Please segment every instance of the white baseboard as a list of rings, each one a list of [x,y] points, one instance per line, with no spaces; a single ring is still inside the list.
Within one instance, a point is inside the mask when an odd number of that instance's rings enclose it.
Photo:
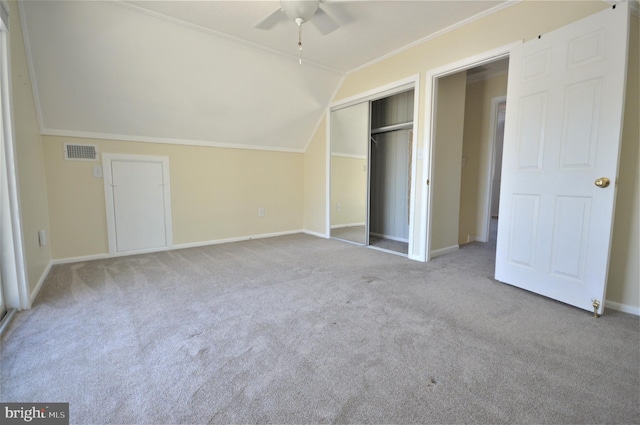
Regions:
[[[174,245],[172,249],[181,249],[199,247],[221,244],[235,242],[257,239],[269,238],[274,237],[288,235],[293,234],[302,233],[302,230],[295,230],[291,231],[278,232],[246,236],[214,240],[191,243]]]
[[[41,289],[54,263],[52,259],[48,264],[40,277],[36,286],[29,295],[29,303],[27,309],[30,309],[34,302],[36,297]]]
[[[326,239],[328,239],[331,237],[325,234],[308,230],[303,230],[302,232],[309,235]]]
[[[330,229],[335,229],[342,228],[359,226],[363,226],[365,225],[364,221],[363,223],[351,223],[347,224],[331,225]]]
[[[432,259],[439,256],[458,251],[459,249],[459,245],[455,245],[451,246],[431,251],[431,255],[430,256]]]
[[[484,243],[488,241],[486,239],[480,235],[468,235],[467,237],[467,241],[462,242],[461,244],[465,244],[475,242],[480,242]]]
[[[53,260],[52,264],[62,264],[75,263],[95,260],[128,256],[150,253],[157,252],[161,252],[182,249],[200,247],[228,243],[256,239],[268,238],[293,234],[302,233],[302,229],[290,231],[278,232],[239,237],[205,241],[181,244],[177,244],[169,247],[165,247],[146,250],[122,252],[120,253],[105,253],[76,257],[71,257]]]
[[[640,316],[640,306],[633,306],[612,301],[605,300],[605,308],[611,309],[631,314],[638,316]]]

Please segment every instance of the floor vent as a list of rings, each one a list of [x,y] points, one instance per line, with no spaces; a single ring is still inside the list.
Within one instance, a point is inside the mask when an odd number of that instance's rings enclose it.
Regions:
[[[93,161],[97,160],[97,151],[95,145],[88,145],[68,144],[64,144],[65,160],[76,160]]]

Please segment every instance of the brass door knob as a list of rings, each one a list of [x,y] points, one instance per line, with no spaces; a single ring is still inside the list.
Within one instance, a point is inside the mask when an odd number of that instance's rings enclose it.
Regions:
[[[610,179],[605,177],[600,177],[602,178],[598,178],[595,182],[595,185],[600,188],[605,188],[609,186],[610,184]]]

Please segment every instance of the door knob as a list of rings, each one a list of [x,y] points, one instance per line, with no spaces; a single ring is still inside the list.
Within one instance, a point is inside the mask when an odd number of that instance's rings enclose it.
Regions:
[[[609,186],[610,184],[610,179],[605,177],[602,177],[595,180],[595,185],[600,188],[605,188]]]

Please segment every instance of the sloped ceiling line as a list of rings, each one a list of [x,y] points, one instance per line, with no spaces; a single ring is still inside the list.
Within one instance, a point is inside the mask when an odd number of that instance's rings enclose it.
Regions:
[[[26,30],[27,27],[26,22],[26,15],[23,8],[23,2],[18,0],[18,11],[20,20],[21,30],[24,45],[28,71],[36,113],[38,123],[41,134],[45,134],[44,132],[45,128],[44,125],[40,99],[39,98],[39,91],[37,85],[37,81],[35,77],[34,67],[30,47],[31,45],[28,32]]]
[[[200,31],[209,35],[231,41],[274,54],[282,56],[290,60],[297,62],[299,58],[297,56],[234,36],[224,33],[193,23],[155,11],[134,5],[122,0],[115,0],[114,4],[157,18],[182,26]],[[340,75],[345,75],[344,71],[308,60],[304,60],[305,65],[319,68]]]

